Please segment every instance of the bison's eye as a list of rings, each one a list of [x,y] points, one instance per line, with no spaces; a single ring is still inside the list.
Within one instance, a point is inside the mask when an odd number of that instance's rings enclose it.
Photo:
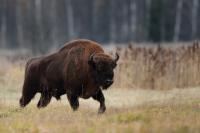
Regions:
[[[117,65],[116,63],[113,63],[111,64],[110,65],[113,70]]]
[[[115,62],[113,65],[113,67],[114,69],[117,65]]]
[[[104,64],[100,62],[101,63],[98,63],[96,68],[97,68],[98,71],[103,71],[105,69],[105,65]]]

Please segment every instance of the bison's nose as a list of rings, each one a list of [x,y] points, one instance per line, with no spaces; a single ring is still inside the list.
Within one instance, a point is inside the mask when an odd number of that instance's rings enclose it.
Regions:
[[[109,79],[105,81],[106,85],[111,85],[113,82],[114,81]]]

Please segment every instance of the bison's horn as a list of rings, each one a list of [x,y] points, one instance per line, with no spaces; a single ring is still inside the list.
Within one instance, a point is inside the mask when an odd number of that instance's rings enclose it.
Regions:
[[[116,63],[119,59],[119,56],[117,52],[116,55],[116,56],[114,60]]]
[[[88,61],[89,63],[93,63],[94,61],[93,56],[94,58],[95,53],[94,53],[92,54],[91,54]]]

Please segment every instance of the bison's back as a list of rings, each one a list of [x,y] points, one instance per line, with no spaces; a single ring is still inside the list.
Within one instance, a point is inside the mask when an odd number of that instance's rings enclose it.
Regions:
[[[60,52],[67,51],[71,49],[72,48],[79,47],[83,47],[89,49],[94,52],[103,52],[103,50],[101,46],[96,42],[90,40],[84,39],[77,39],[79,40],[74,40],[70,42],[65,44],[59,51]]]

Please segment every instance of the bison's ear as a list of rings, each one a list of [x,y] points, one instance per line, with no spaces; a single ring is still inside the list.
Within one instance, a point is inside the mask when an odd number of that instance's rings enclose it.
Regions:
[[[93,67],[95,67],[94,57],[95,53],[94,53],[90,55],[88,60],[88,64],[92,66]]]
[[[119,59],[119,56],[117,52],[116,55],[115,59],[114,60],[116,64]]]

